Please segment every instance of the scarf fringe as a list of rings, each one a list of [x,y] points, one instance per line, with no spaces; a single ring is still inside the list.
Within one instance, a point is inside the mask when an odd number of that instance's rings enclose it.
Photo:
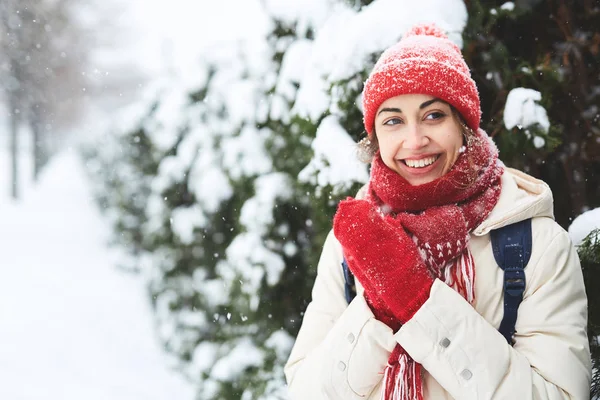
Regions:
[[[459,293],[470,303],[472,304],[475,298],[474,281],[475,283],[475,264],[471,253],[468,248],[465,248],[460,257],[453,263],[445,268],[444,273],[444,282],[455,289]]]
[[[471,305],[474,302],[475,298],[474,284],[475,280],[475,269],[474,260],[470,251],[467,248],[462,254],[458,262],[462,275],[462,281],[464,285],[464,292],[461,293],[467,300]]]
[[[398,360],[387,365],[384,375],[384,385],[381,398],[383,400],[423,400],[422,387],[422,367],[403,352],[399,356]]]

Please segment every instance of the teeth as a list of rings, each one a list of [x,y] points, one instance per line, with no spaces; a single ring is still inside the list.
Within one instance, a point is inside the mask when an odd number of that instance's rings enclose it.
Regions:
[[[409,159],[404,160],[406,164],[410,167],[415,168],[421,168],[430,165],[437,160],[437,156],[427,158],[418,160],[407,160]]]

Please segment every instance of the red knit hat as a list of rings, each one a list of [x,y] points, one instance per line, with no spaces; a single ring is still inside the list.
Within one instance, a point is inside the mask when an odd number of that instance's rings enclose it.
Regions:
[[[374,67],[364,86],[363,95],[364,125],[369,136],[373,133],[375,114],[382,103],[389,98],[404,94],[426,94],[439,98],[454,106],[461,114],[469,127],[475,131],[479,128],[481,112],[478,91],[475,83],[457,45],[450,41],[443,31],[433,24],[415,26],[409,30],[397,44],[384,51]]]

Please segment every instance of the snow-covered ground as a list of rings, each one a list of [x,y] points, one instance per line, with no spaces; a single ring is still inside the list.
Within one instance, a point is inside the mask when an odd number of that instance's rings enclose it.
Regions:
[[[174,372],[168,369],[166,359],[156,338],[149,302],[141,278],[119,271],[111,261],[110,252],[105,245],[109,232],[92,199],[81,162],[74,151],[66,151],[56,157],[45,171],[39,185],[24,187],[22,202],[14,203],[8,196],[8,161],[3,148],[0,153],[0,400],[184,400],[193,398],[193,389]]]

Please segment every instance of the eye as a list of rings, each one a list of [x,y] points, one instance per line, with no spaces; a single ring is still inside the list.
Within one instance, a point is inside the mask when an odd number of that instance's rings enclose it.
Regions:
[[[397,125],[403,122],[400,118],[394,117],[396,118],[391,118],[382,123],[384,124],[382,125],[394,126],[392,125]]]
[[[442,118],[446,116],[447,115],[442,112],[436,111],[430,113],[425,116],[425,119],[430,120],[437,120]]]

